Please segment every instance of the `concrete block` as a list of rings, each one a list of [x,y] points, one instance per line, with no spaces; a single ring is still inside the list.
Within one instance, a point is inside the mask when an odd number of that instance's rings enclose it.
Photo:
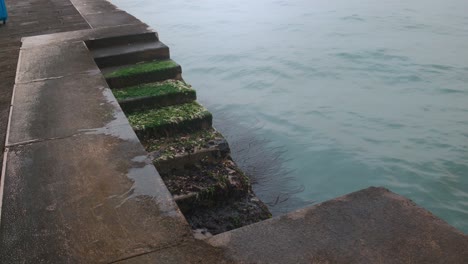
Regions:
[[[238,263],[468,263],[468,237],[409,200],[385,189],[372,187],[281,216],[235,230],[220,234],[207,240],[212,245],[225,251],[227,257]]]

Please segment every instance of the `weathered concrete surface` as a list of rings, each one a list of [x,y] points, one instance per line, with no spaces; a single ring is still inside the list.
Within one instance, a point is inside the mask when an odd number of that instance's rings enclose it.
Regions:
[[[0,192],[2,199],[0,230],[0,263],[81,263],[112,262],[174,246],[193,239],[189,227],[132,129],[85,46],[83,42],[66,42],[21,50],[19,69],[12,108],[2,182]]]
[[[110,122],[113,118],[111,105],[107,104],[102,104],[102,98],[106,85],[105,81],[99,71],[92,72],[78,72],[74,75],[61,78],[55,78],[47,80],[41,80],[33,82],[16,84],[15,93],[15,98],[13,104],[12,118],[15,122],[11,123],[7,145],[17,144],[26,142],[56,138],[61,138],[71,136],[84,129],[94,128],[102,126],[103,122]],[[101,117],[97,116],[103,113],[107,113]],[[123,118],[120,122],[126,122]],[[71,90],[69,87],[75,87]],[[95,87],[91,90],[89,87]]]
[[[237,262],[246,263],[461,263],[468,263],[468,237],[407,199],[382,188],[369,188],[279,217],[214,236],[207,241],[212,245],[225,250],[228,257]]]
[[[57,45],[48,45],[40,47],[41,51],[39,52],[39,48],[22,50],[20,61],[18,68],[18,72],[16,76],[16,84],[41,80],[49,78],[55,79],[75,75],[75,74],[90,71],[99,71],[93,62],[92,57],[83,42],[75,42],[73,43],[69,43]],[[42,63],[40,67],[38,67],[38,63]],[[70,52],[70,50],[74,50],[74,52]]]
[[[98,130],[66,138],[15,146],[8,149],[6,156],[6,167],[4,192],[0,230],[0,263],[106,263],[135,256],[182,243],[190,237],[190,228],[176,206],[154,167],[146,158],[146,154],[136,139],[131,140],[132,132],[128,126],[114,126],[114,136]]]
[[[96,63],[100,68],[132,64],[139,63],[148,60],[166,60],[170,58],[169,49],[166,45],[158,41],[150,41],[146,42],[125,43],[127,44],[102,48],[97,48],[91,50]]]
[[[113,38],[120,36],[125,36],[152,33],[157,35],[148,25],[144,24],[136,24],[134,25],[121,25],[113,27],[107,27],[92,29],[88,29],[66,32],[51,34],[41,35],[29,37],[22,39],[22,44],[21,48],[24,49],[45,45],[50,45],[56,43],[84,41]]]
[[[192,240],[182,243],[176,246],[146,254],[118,262],[124,264],[141,264],[145,263],[166,264],[182,264],[189,263],[212,264],[235,263],[231,260],[225,258],[223,250],[213,247],[202,241]]]
[[[15,76],[16,69],[21,42],[20,41],[21,37],[67,31],[85,29],[90,27],[74,7],[69,0],[24,0],[20,1],[8,0],[6,2],[9,14],[9,19],[6,25],[0,25],[0,144],[3,150],[11,99]]]
[[[76,8],[92,28],[106,27],[123,25],[142,24],[142,22],[133,16],[129,14],[124,11],[118,10],[116,6],[104,0],[70,0]]]
[[[11,114],[10,131],[0,191],[2,199],[0,226],[0,263],[94,263],[98,262],[147,263],[394,263],[468,263],[468,244],[466,236],[410,201],[383,189],[371,188],[294,212],[290,214],[219,235],[204,241],[193,240],[189,227],[144,151],[84,45],[83,41],[95,38],[150,31],[147,26],[123,14],[112,5],[102,0],[74,0],[82,14],[89,15],[93,29],[24,39],[23,54]],[[0,80],[9,80],[12,87],[20,36],[38,33],[37,21],[42,21],[46,28],[54,24],[54,16],[43,15],[50,11],[57,11],[64,21],[80,21],[69,28],[88,28],[88,24],[77,18],[75,9],[66,0],[31,0],[14,3],[22,11],[16,14],[17,22],[21,16],[24,24],[0,32],[0,57],[8,70],[0,72]],[[91,18],[107,12],[119,16],[120,22],[130,24],[107,28],[109,22]],[[66,30],[66,26],[46,29],[52,32]],[[28,11],[35,12],[30,21],[27,15]]]

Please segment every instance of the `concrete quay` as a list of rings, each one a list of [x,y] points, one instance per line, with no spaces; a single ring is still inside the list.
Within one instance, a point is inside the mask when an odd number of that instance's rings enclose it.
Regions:
[[[157,36],[147,25],[103,0],[74,0],[70,2],[55,0],[56,8],[79,15],[79,26],[65,32],[22,38],[19,58],[8,57],[18,63],[17,70],[0,80],[14,77],[14,92],[8,107],[9,117],[0,189],[1,200],[0,231],[0,263],[468,263],[468,237],[411,201],[382,188],[369,188],[268,220],[203,239],[196,239],[190,227],[129,123],[96,62],[96,54],[89,50],[113,42],[120,42],[135,38]],[[10,26],[14,25],[15,6],[10,6]],[[40,7],[42,2],[34,2]]]

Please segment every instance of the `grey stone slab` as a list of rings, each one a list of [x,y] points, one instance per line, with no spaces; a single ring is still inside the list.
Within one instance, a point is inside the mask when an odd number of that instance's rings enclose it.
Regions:
[[[41,80],[33,82],[16,84],[9,130],[9,135],[7,139],[7,146],[24,142],[71,136],[85,130],[99,128],[111,123],[115,125],[128,123],[126,119],[100,72],[94,72],[67,76],[62,78]]]
[[[99,59],[104,57],[117,56],[123,54],[142,52],[154,50],[158,50],[162,49],[164,50],[168,50],[168,46],[163,43],[159,41],[153,41],[132,43],[129,43],[124,46],[118,45],[120,46],[115,46],[100,48],[95,49],[91,51],[95,59]],[[165,57],[169,56],[168,51]],[[164,59],[169,59],[168,57]]]
[[[81,14],[85,15],[90,14],[94,14],[101,13],[118,10],[116,6],[109,2],[105,1],[87,1],[73,0],[74,4]]]
[[[146,61],[161,60],[166,60],[170,58],[169,49],[166,45],[158,41],[151,40],[153,41],[142,42],[128,43],[121,44],[117,46],[113,46],[93,49],[92,53],[96,63],[100,68],[117,66],[120,65],[125,65],[134,64]]]
[[[0,263],[107,263],[155,251],[182,243],[190,233],[190,228],[176,206],[158,173],[147,157],[146,153],[128,124],[114,127],[112,133],[108,133],[105,129],[92,131],[71,137],[11,147],[5,157],[6,161],[2,213],[0,227]]]
[[[55,44],[22,50],[20,54],[16,79],[16,83],[23,83],[49,78],[61,78],[65,76],[74,75],[86,72],[95,72],[99,71],[93,60],[93,59],[83,41],[69,43]]]
[[[285,215],[218,235],[207,240],[210,244],[224,250],[227,256],[240,263],[461,263],[468,263],[468,237],[424,209],[419,207],[409,200],[382,188],[369,188]]]
[[[115,11],[113,12],[109,12],[94,14],[85,14],[83,15],[88,23],[93,28],[107,27],[120,25],[141,24],[142,22],[133,16],[123,11]]]
[[[45,45],[50,45],[55,43],[64,42],[69,42],[84,41],[109,38],[121,36],[133,35],[154,32],[148,25],[141,23],[140,24],[126,25],[120,25],[112,27],[99,28],[95,29],[77,30],[78,31],[65,32],[53,34],[41,35],[32,37],[22,38],[22,45],[21,49],[27,49]]]

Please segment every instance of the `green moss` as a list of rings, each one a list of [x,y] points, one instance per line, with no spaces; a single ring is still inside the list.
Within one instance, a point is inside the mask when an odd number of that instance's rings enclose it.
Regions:
[[[153,128],[166,125],[173,124],[177,124],[187,120],[207,117],[212,115],[206,108],[195,102],[185,104],[166,107],[158,109],[153,109],[146,111],[142,112],[138,112],[132,113],[128,115],[128,119],[131,125],[137,130],[142,130],[146,128]]]
[[[172,94],[176,94],[195,95],[195,91],[188,85],[183,82],[174,80],[169,80],[164,82],[152,83],[144,84],[132,87],[122,89],[118,89],[112,90],[117,100],[121,100],[131,98],[155,96],[160,96]]]
[[[137,74],[145,73],[162,71],[170,68],[174,68],[178,66],[179,65],[175,62],[171,60],[165,60],[161,61],[155,61],[147,63],[138,64],[123,68],[119,69],[115,71],[105,75],[106,78],[119,77],[125,77]]]
[[[143,142],[145,147],[148,152],[157,151],[162,151],[164,156],[173,156],[177,154],[181,154],[205,147],[209,141],[216,139],[222,139],[223,137],[219,132],[213,129],[206,130],[202,130],[194,133],[190,133],[176,136],[177,137],[162,138],[150,139]]]

